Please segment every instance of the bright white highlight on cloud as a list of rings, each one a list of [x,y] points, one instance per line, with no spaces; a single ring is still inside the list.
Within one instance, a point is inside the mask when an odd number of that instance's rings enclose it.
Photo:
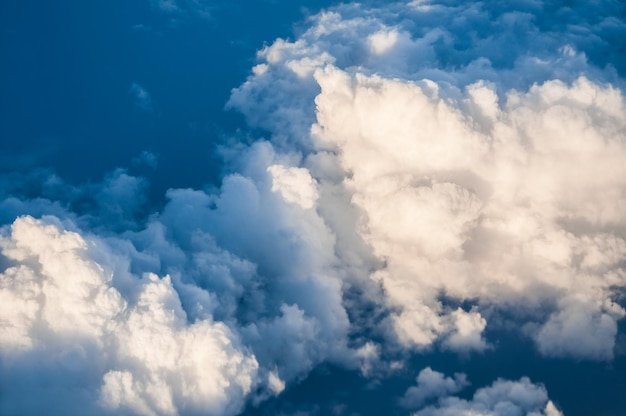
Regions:
[[[2,308],[0,331],[0,345],[5,357],[18,366],[34,359],[44,368],[58,360],[67,360],[67,365],[92,367],[94,374],[81,382],[101,384],[86,387],[100,390],[99,404],[117,411],[149,415],[199,411],[217,415],[239,413],[245,397],[257,382],[258,362],[240,343],[236,335],[224,324],[201,319],[190,325],[181,306],[179,297],[167,276],[161,279],[151,273],[140,279],[130,275],[122,276],[116,268],[125,260],[113,257],[101,240],[83,238],[78,232],[68,231],[52,219],[38,220],[23,216],[15,221],[9,234],[1,238],[2,254],[17,264],[6,269],[1,276],[0,304]],[[133,292],[125,297],[115,288],[114,279],[131,279]],[[116,264],[102,263],[95,259],[107,257]],[[80,376],[67,369],[65,377]]]
[[[267,168],[268,172],[272,175],[272,191],[280,193],[285,200],[296,204],[306,209],[313,207],[318,197],[315,180],[311,176],[307,169],[292,167],[286,167],[279,165],[273,165]]]
[[[394,29],[389,31],[383,31],[375,33],[369,36],[368,41],[369,39],[370,46],[374,54],[380,55],[391,49],[394,46],[398,39],[398,34]]]

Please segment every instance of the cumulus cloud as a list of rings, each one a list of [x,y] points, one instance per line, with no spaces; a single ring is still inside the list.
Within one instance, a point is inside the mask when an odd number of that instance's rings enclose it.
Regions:
[[[386,259],[387,267],[375,275],[387,290],[390,301],[404,309],[394,320],[402,339],[419,345],[431,343],[436,334],[449,330],[442,320],[427,319],[417,300],[440,316],[436,295],[440,290],[462,299],[478,297],[493,302],[524,296],[540,298],[541,287],[549,288],[553,299],[570,298],[594,293],[600,314],[608,307],[612,314],[604,314],[612,323],[625,312],[611,301],[611,287],[625,284],[622,266],[624,239],[610,228],[623,226],[623,216],[610,207],[619,206],[625,184],[615,178],[625,177],[623,161],[626,149],[619,133],[626,126],[622,113],[614,111],[625,106],[620,91],[594,84],[582,77],[569,87],[559,81],[548,82],[523,94],[511,92],[502,108],[489,108],[480,115],[501,113],[490,126],[462,111],[462,104],[451,104],[440,98],[436,86],[423,86],[375,77],[354,76],[333,68],[317,74],[323,92],[317,97],[318,123],[314,127],[315,138],[338,147],[341,166],[352,174],[345,183],[364,214],[363,234],[378,257]],[[489,88],[474,86],[466,100],[477,106],[475,98],[478,89],[488,96]],[[603,252],[592,266],[576,257]],[[567,224],[572,221],[586,222],[589,228],[583,231]],[[613,247],[607,252],[600,248],[607,244]],[[485,325],[473,325],[479,333]],[[594,350],[588,350],[590,356],[599,356]],[[606,339],[609,352],[613,342]]]
[[[319,214],[310,208],[317,198],[316,185],[305,169],[285,169],[289,159],[276,154],[269,143],[259,141],[244,156],[248,162],[246,170],[226,177],[218,194],[208,194],[200,191],[178,190],[169,192],[170,201],[159,218],[159,222],[166,225],[170,236],[192,260],[189,268],[180,270],[180,264],[164,265],[171,274],[178,268],[179,273],[193,277],[200,286],[212,289],[218,282],[205,276],[215,275],[215,259],[206,259],[208,246],[215,244],[241,261],[245,273],[231,269],[235,282],[222,285],[218,291],[223,306],[229,304],[228,297],[233,295],[232,310],[242,329],[242,335],[252,346],[260,360],[270,368],[277,368],[281,379],[292,379],[322,360],[331,357],[343,361],[348,356],[347,339],[349,320],[342,302],[342,278],[346,272],[337,267],[339,263],[334,251],[335,239]]]
[[[499,379],[490,386],[477,390],[470,401],[447,395],[445,389],[436,390],[440,397],[437,405],[429,406],[415,413],[416,416],[452,416],[469,415],[502,416],[528,415],[537,416],[564,416],[548,397],[546,390],[542,385],[534,384],[527,378],[523,377],[518,381],[511,381]],[[442,374],[434,372],[439,376],[437,380],[441,382]],[[449,383],[454,384],[448,377]]]
[[[27,173],[3,176],[0,180],[0,224],[9,224],[21,215],[29,215],[39,217],[46,214],[71,219],[86,228],[114,231],[133,229],[140,226],[140,220],[147,212],[147,192],[150,183],[146,178],[132,174],[126,169],[119,168],[107,173],[101,181],[89,181],[79,184],[68,183],[51,171],[44,169],[36,169]]]
[[[608,49],[607,38],[624,30],[624,24],[611,21],[611,5],[591,5],[601,16],[587,16],[588,11],[522,2],[507,10],[493,4],[415,2],[365,10],[362,5],[343,5],[311,18],[309,29],[294,41],[279,40],[259,52],[259,63],[245,84],[234,91],[229,104],[243,111],[251,125],[269,130],[277,144],[305,153],[297,169],[308,169],[322,196],[327,188],[344,194],[342,208],[358,217],[353,231],[367,244],[371,255],[383,265],[369,274],[385,291],[383,302],[393,311],[386,322],[391,334],[405,347],[421,349],[439,343],[442,347],[460,351],[482,351],[489,347],[482,333],[489,324],[485,308],[527,310],[529,318],[524,328],[544,355],[610,360],[619,321],[626,312],[615,300],[615,289],[626,286],[624,241],[624,172],[626,117],[621,77],[614,71],[619,59],[609,62],[592,51],[597,47]],[[545,16],[555,8],[586,31],[603,34],[586,42],[573,31],[563,31],[560,23]],[[462,309],[442,301],[441,295],[477,303],[474,308]],[[317,204],[328,224],[336,224],[322,197]],[[549,312],[537,317],[536,309]]]
[[[133,166],[140,166],[138,167],[144,166],[148,167],[152,169],[156,169],[158,162],[158,155],[152,152],[148,151],[143,151],[138,157],[133,158],[132,162]]]
[[[140,229],[125,226],[145,190],[140,179],[117,169],[100,183],[76,187],[59,183],[58,192],[84,195],[90,193],[95,205],[82,216],[59,208],[59,217],[45,217],[42,221],[26,217],[17,219],[5,236],[2,254],[9,266],[3,276],[5,302],[3,354],[21,350],[19,357],[45,354],[50,343],[62,346],[73,341],[62,333],[40,340],[31,334],[33,328],[66,322],[66,328],[85,330],[88,344],[98,344],[97,352],[111,357],[109,362],[95,361],[95,376],[103,384],[90,383],[92,389],[98,388],[98,403],[105,407],[145,414],[192,413],[204,407],[216,414],[237,412],[248,397],[259,400],[282,391],[286,382],[303,376],[321,361],[330,360],[356,368],[376,361],[377,345],[358,341],[348,346],[349,322],[342,295],[342,281],[344,274],[334,250],[334,237],[317,212],[311,208],[318,198],[316,183],[305,169],[287,168],[292,157],[276,154],[269,143],[259,142],[242,155],[248,160],[245,171],[225,177],[218,193],[186,189],[169,191],[169,202]],[[80,231],[75,222],[100,230],[100,238]],[[88,359],[76,365],[83,371],[92,371]],[[54,263],[54,273],[40,271]],[[203,344],[205,353],[194,350]],[[223,362],[210,357],[223,356]],[[38,252],[45,249],[47,258]]]
[[[600,2],[567,9],[552,2],[477,3],[416,1],[373,7],[347,3],[309,18],[307,29],[292,41],[279,39],[263,48],[248,80],[233,91],[228,106],[242,112],[252,128],[266,131],[268,139],[223,150],[229,166],[218,188],[169,190],[157,213],[146,210],[147,180],[120,168],[98,182],[74,186],[45,171],[18,180],[3,175],[1,183],[0,219],[5,226],[0,241],[0,356],[2,360],[3,407],[10,413],[41,413],[45,404],[68,414],[78,406],[93,413],[182,414],[236,414],[246,406],[279,394],[323,361],[373,374],[381,367],[398,369],[402,364],[384,361],[391,355],[437,348],[463,353],[483,352],[494,346],[485,334],[501,312],[510,313],[544,356],[611,360],[619,321],[626,313],[616,296],[626,285],[626,164],[626,102],[623,95],[625,65],[611,44],[622,39],[626,24],[614,18],[615,4]],[[515,381],[498,380],[467,400],[452,396],[469,384],[463,373],[451,377],[426,368],[400,402],[420,415],[493,414],[560,415],[544,388],[525,378]],[[156,1],[152,5],[174,15],[205,10],[206,2]],[[139,109],[152,109],[150,94],[135,83],[130,89]],[[33,403],[23,394],[22,385],[50,400]],[[156,156],[145,152],[134,164],[155,166]]]
[[[124,259],[116,258],[102,241],[69,230],[51,216],[38,221],[31,217],[20,217],[1,238],[2,253],[11,265],[1,273],[1,291],[0,346],[4,359],[10,360],[9,373],[12,381],[6,384],[8,396],[3,399],[5,409],[20,408],[21,395],[10,392],[21,384],[23,367],[35,365],[42,371],[59,371],[54,377],[63,377],[68,384],[81,384],[93,391],[99,391],[98,407],[88,412],[101,413],[106,409],[144,414],[176,414],[182,412],[220,414],[236,414],[241,408],[245,397],[257,382],[258,362],[226,325],[207,319],[189,323],[169,276],[159,278],[151,273],[139,279],[123,269]],[[132,292],[123,293],[116,288],[116,280],[132,280]],[[32,386],[31,394],[47,390],[44,378]],[[95,260],[108,258],[112,263]]]

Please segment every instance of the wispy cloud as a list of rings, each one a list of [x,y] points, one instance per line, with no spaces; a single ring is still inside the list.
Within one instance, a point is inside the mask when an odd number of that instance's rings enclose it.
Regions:
[[[154,110],[151,96],[149,92],[143,87],[139,84],[134,81],[131,85],[129,92],[133,97],[135,106],[138,110],[145,112],[151,112]]]
[[[211,18],[214,10],[217,6],[214,0],[150,0],[153,8],[159,11],[176,17],[195,16],[205,19]]]

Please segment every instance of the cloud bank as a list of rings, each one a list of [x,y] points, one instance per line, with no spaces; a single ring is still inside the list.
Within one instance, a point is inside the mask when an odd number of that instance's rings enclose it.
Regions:
[[[491,386],[478,389],[470,401],[449,395],[463,389],[467,384],[463,374],[455,374],[455,379],[445,378],[443,374],[426,367],[419,375],[417,379],[418,385],[409,389],[403,399],[403,404],[407,407],[413,407],[423,402],[427,398],[438,398],[437,404],[428,406],[412,415],[419,416],[447,416],[468,415],[499,416],[529,415],[536,416],[564,416],[548,397],[545,388],[541,385],[533,384],[526,376],[517,381],[496,380]]]
[[[357,234],[365,241],[374,257],[385,265],[369,275],[384,288],[386,305],[394,311],[387,322],[400,345],[421,350],[435,344],[454,350],[483,350],[489,346],[483,335],[490,314],[512,309],[524,315],[524,329],[544,355],[611,360],[618,320],[626,313],[616,299],[624,284],[624,206],[625,106],[619,77],[610,62],[591,62],[584,51],[592,46],[544,15],[555,5],[518,4],[519,10],[501,10],[497,5],[415,2],[371,10],[359,5],[346,5],[311,18],[310,28],[293,42],[278,40],[259,53],[260,62],[247,82],[233,92],[230,104],[245,113],[251,124],[269,130],[276,145],[299,149],[305,155],[302,164],[323,187],[341,186],[345,201],[358,211]],[[584,10],[568,10],[568,19],[593,33],[622,32],[625,26],[606,15],[615,4],[604,4],[603,17],[586,18]],[[474,303],[471,309],[454,308],[442,301],[442,296]],[[594,46],[609,49],[605,39],[595,39]],[[264,94],[272,86],[276,94]]]
[[[611,361],[620,320],[626,313],[620,295],[626,286],[626,166],[626,110],[623,75],[626,68],[614,44],[626,30],[620,4],[605,1],[566,9],[552,2],[477,3],[416,1],[373,6],[347,3],[311,17],[295,40],[277,40],[260,51],[249,80],[233,91],[228,106],[244,114],[250,127],[267,138],[220,149],[229,167],[219,187],[168,190],[163,208],[147,209],[147,179],[116,169],[101,182],[72,186],[44,171],[18,178],[5,174],[0,183],[3,230],[0,242],[0,353],[2,358],[3,414],[40,413],[46,406],[71,415],[77,407],[95,414],[234,414],[284,391],[322,362],[360,370],[365,377],[392,373],[408,355],[436,349],[471,354],[498,348],[487,332],[512,328],[533,340],[542,356]],[[544,387],[524,377],[518,381],[497,380],[465,399],[453,396],[469,384],[464,373],[450,378],[427,367],[399,403],[421,415],[483,414],[559,416]],[[150,104],[150,95],[135,83],[131,89],[138,103]],[[154,5],[173,14],[186,2],[160,1]],[[24,393],[24,385],[44,399],[32,402]],[[146,164],[155,165],[155,156],[146,153]]]

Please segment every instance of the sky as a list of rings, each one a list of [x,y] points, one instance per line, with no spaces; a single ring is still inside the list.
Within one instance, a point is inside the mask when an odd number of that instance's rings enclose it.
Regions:
[[[0,318],[0,415],[334,415],[495,416],[624,415],[626,411],[626,7],[621,1],[497,1],[421,0],[407,1],[139,0],[37,2],[0,1]]]

